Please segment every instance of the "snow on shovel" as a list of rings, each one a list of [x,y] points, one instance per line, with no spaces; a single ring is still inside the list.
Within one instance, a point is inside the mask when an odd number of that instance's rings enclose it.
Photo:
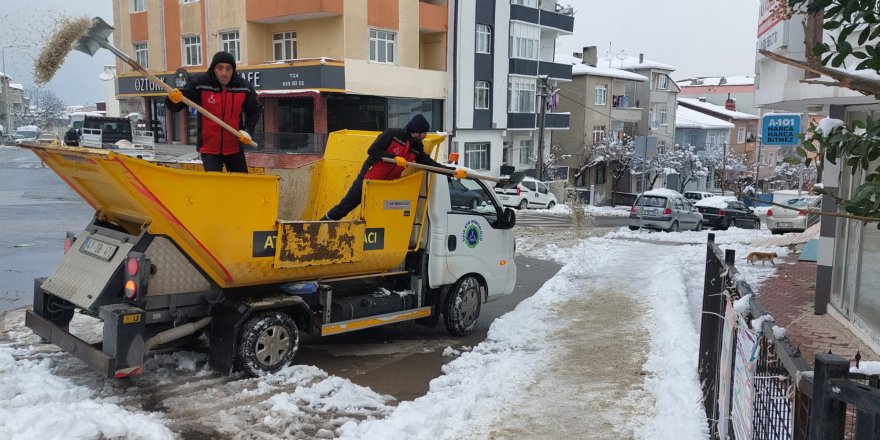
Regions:
[[[101,48],[105,48],[168,92],[172,92],[173,88],[151,73],[126,54],[115,47],[107,40],[114,28],[99,17],[91,18],[83,17],[75,19],[66,19],[59,22],[59,30],[52,36],[35,63],[35,79],[38,84],[46,83],[50,80],[71,50],[77,50],[92,56]],[[184,96],[182,101],[231,133],[239,138],[240,132],[232,127],[191,100]],[[249,144],[253,146],[258,146],[252,139]]]

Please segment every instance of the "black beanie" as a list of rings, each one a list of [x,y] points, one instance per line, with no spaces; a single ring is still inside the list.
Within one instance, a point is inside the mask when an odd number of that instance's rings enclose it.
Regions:
[[[422,114],[417,114],[406,124],[406,130],[410,133],[425,133],[429,131],[430,127],[429,123]]]
[[[217,64],[222,63],[227,63],[231,65],[234,72],[236,69],[236,62],[235,57],[231,53],[224,51],[220,51],[215,53],[209,68],[211,72]]]

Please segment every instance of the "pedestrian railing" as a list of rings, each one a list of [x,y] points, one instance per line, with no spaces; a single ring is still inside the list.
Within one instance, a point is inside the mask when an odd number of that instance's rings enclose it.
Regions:
[[[712,439],[764,439],[775,440],[848,439],[857,440],[880,439],[880,377],[849,373],[849,361],[839,356],[831,354],[817,356],[813,372],[799,351],[778,329],[769,314],[755,297],[749,285],[741,280],[734,264],[735,250],[722,251],[714,242],[714,234],[709,234],[704,285],[699,358],[699,374],[703,392],[703,401]]]

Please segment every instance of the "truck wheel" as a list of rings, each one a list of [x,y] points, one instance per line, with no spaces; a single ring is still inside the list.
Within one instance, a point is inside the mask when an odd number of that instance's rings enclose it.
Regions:
[[[476,277],[472,276],[466,276],[459,280],[453,287],[448,298],[444,311],[444,321],[447,331],[454,336],[466,336],[472,332],[481,308],[481,299],[480,284]]]
[[[239,335],[239,343],[237,353],[237,362],[240,369],[253,376],[257,376],[278,371],[291,363],[298,349],[298,330],[296,324],[288,314],[281,312],[271,312],[253,317],[244,324]]]

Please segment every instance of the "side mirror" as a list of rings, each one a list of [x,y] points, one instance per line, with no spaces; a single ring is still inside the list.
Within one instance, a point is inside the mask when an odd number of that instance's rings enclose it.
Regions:
[[[510,229],[514,227],[516,223],[516,215],[514,209],[507,207],[509,208],[505,208],[500,219],[499,225],[500,225],[502,229]]]

